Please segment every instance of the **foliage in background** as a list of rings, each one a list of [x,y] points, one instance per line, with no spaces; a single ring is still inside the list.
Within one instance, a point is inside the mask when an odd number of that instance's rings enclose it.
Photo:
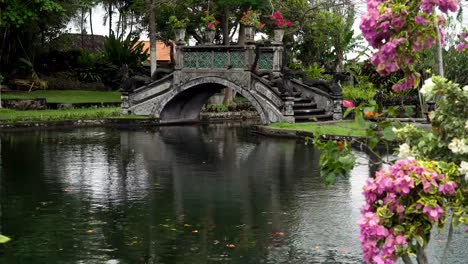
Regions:
[[[117,37],[112,33],[106,40],[104,46],[105,47],[104,54],[105,59],[112,64],[120,68],[122,65],[127,64],[130,69],[137,69],[142,67],[142,63],[148,59],[148,49],[144,50],[144,46],[143,43],[138,43],[139,39],[139,36],[135,34],[129,34],[125,39],[121,39]]]
[[[356,47],[353,37],[352,25],[355,19],[354,4],[345,1],[325,2],[317,2],[301,0],[286,0],[276,4],[278,8],[284,16],[291,18],[295,18],[298,30],[288,38],[291,43],[291,49],[296,59],[302,62],[306,67],[313,64],[317,64],[322,67],[327,71],[342,71],[345,54]]]
[[[181,28],[185,28],[187,27],[187,23],[190,22],[190,19],[186,17],[180,20],[177,17],[173,15],[174,16],[170,16],[169,19],[166,24],[170,26],[173,29]]]
[[[52,0],[30,1],[5,0],[0,2],[0,69],[2,69],[2,74],[9,78],[11,74],[16,74],[16,68],[19,63],[19,58],[24,58],[33,63],[37,54],[41,52],[47,41],[54,37],[68,24],[70,18],[78,8],[70,0],[60,1]],[[29,72],[24,75],[30,75]]]
[[[77,66],[76,70],[78,79],[81,81],[89,83],[97,82],[101,82],[100,69],[100,65],[99,63],[102,57],[102,54],[93,54],[89,52],[82,51],[81,55],[77,59]]]
[[[248,9],[250,10],[248,10],[242,14],[242,16],[239,22],[245,26],[252,26],[256,28],[257,29],[261,29],[266,25],[262,23],[261,23],[260,19],[261,15],[262,14],[254,10]]]
[[[367,83],[360,83],[359,85],[353,86],[343,86],[343,90],[342,91],[344,100],[349,100],[355,102],[361,102],[366,101],[373,100],[374,97],[376,93],[376,90],[371,83],[365,82]]]

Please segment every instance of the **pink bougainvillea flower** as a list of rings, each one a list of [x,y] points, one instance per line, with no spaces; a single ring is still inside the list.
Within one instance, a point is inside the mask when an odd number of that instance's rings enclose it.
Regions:
[[[419,25],[424,25],[425,27],[428,23],[428,21],[423,17],[419,15],[418,14],[415,18],[415,23]]]
[[[456,190],[457,185],[456,183],[452,181],[449,181],[445,184],[443,184],[439,185],[439,192],[443,194],[449,195],[453,195],[455,192],[455,188]]]
[[[423,211],[424,214],[432,221],[438,221],[444,214],[444,212],[442,208],[438,205],[436,207],[426,206],[424,206]]]

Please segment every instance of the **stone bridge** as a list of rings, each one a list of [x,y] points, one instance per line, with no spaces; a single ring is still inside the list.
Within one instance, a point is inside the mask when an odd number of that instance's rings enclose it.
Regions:
[[[283,47],[279,45],[268,47],[263,47],[256,51],[256,47],[252,45],[240,46],[222,46],[208,45],[206,46],[178,46],[176,49],[174,70],[171,74],[128,93],[122,93],[122,108],[124,113],[142,115],[152,115],[163,123],[195,122],[199,120],[200,112],[203,106],[210,97],[226,87],[232,89],[247,99],[257,111],[263,124],[268,124],[278,122],[293,122],[313,120],[328,120],[341,118],[341,93],[334,93],[323,87],[314,87],[292,78],[287,80],[290,91],[285,91],[282,69],[282,61]],[[255,71],[251,71],[253,63],[257,66]],[[259,57],[255,63],[257,53]]]

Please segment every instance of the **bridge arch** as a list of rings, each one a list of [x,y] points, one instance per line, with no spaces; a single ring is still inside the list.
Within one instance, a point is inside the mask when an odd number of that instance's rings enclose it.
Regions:
[[[174,85],[170,91],[164,96],[160,100],[154,107],[152,111],[152,115],[160,118],[161,123],[188,122],[199,121],[200,112],[203,106],[209,98],[217,92],[226,87],[232,89],[240,94],[244,97],[251,103],[258,113],[263,124],[268,124],[274,122],[282,121],[283,117],[281,111],[272,104],[267,102],[264,98],[251,87],[244,87],[222,77],[210,76],[203,76],[205,77],[196,78],[177,86]]]

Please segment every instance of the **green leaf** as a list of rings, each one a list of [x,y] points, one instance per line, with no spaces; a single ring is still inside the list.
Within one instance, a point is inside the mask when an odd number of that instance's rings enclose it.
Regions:
[[[417,235],[415,234],[414,236],[420,246],[423,247],[425,243],[423,237],[419,235]]]
[[[376,138],[370,138],[368,142],[369,142],[369,147],[372,149],[374,149],[376,146],[378,142],[378,139]]]
[[[8,237],[4,236],[0,234],[0,244],[9,242],[11,239]]]
[[[347,108],[343,116],[345,118],[354,111],[354,108]]]
[[[391,141],[395,140],[395,133],[393,131],[392,127],[388,126],[390,127],[386,127],[383,131],[383,138],[386,140]]]

